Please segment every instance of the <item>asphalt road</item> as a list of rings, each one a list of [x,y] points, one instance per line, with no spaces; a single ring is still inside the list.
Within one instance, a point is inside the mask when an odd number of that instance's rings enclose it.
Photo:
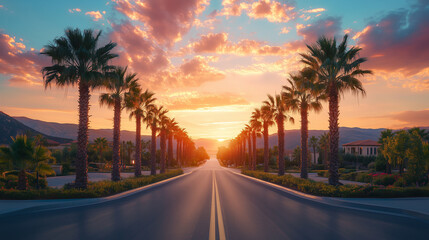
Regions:
[[[206,165],[190,174],[168,183],[128,197],[95,205],[37,212],[25,211],[13,214],[0,215],[0,239],[155,239],[235,239],[239,240],[250,239],[378,239],[429,239],[429,223],[421,219],[336,207],[301,199],[232,173],[220,167],[217,161],[207,161]]]

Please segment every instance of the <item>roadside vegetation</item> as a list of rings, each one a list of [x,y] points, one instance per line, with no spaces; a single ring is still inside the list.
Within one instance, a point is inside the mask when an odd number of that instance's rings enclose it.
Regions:
[[[95,198],[106,197],[137,188],[141,187],[164,180],[170,178],[183,174],[183,170],[172,170],[162,174],[129,178],[119,181],[111,181],[89,182],[87,189],[78,189],[71,185],[67,185],[63,188],[59,189],[50,188],[46,188],[38,190],[33,188],[26,191],[22,191],[15,189],[0,189],[0,199],[30,200],[31,199],[63,199],[86,198]]]
[[[313,180],[295,177],[287,174],[282,176],[272,174],[258,171],[243,170],[242,173],[246,175],[279,185],[299,191],[304,193],[318,196],[350,198],[385,198],[408,197],[429,197],[429,186],[421,187],[408,187],[406,188],[394,186],[370,185],[363,186],[353,185],[347,185],[333,186],[325,183],[313,181]]]
[[[51,59],[52,65],[42,68],[45,88],[71,86],[79,89],[78,109],[79,119],[77,141],[51,149],[43,137],[30,138],[25,135],[11,136],[13,142],[8,146],[0,146],[0,180],[1,196],[8,196],[8,190],[13,195],[18,190],[25,190],[36,198],[54,198],[51,196],[66,196],[65,192],[71,192],[70,196],[82,194],[86,196],[104,196],[104,191],[110,193],[127,190],[129,186],[141,186],[140,182],[152,181],[139,179],[142,170],[151,170],[151,175],[155,176],[158,168],[162,176],[171,176],[169,170],[190,166],[197,166],[210,158],[204,148],[197,148],[185,129],[180,127],[174,118],[168,117],[168,110],[156,102],[155,93],[141,87],[137,74],[129,71],[126,66],[111,65],[113,59],[119,57],[114,52],[117,43],[111,42],[101,46],[99,40],[102,31],[71,29],[65,29],[64,36],[56,38],[46,46],[41,53]],[[99,103],[112,109],[113,120],[112,143],[105,138],[97,138],[92,142],[88,141],[89,116],[89,100],[94,89],[104,91],[99,98]],[[83,193],[77,190],[56,190],[47,188],[46,177],[54,175],[53,165],[59,165],[62,169],[61,174],[76,174],[75,181],[67,188],[89,189]],[[136,120],[136,142],[121,141],[121,114],[123,110],[128,112],[130,119]],[[88,183],[88,172],[111,172],[111,180],[119,184]],[[143,141],[141,134],[142,124],[151,130],[151,140]],[[135,173],[136,180],[121,180],[122,171]],[[158,137],[161,146],[156,147]],[[176,145],[175,155],[173,151],[174,141]],[[118,189],[110,192],[109,188]],[[38,189],[41,193],[35,193]]]

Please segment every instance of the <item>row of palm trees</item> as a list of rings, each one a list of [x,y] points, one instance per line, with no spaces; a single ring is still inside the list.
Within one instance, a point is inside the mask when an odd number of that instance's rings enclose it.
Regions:
[[[136,122],[135,159],[135,176],[141,176],[141,124],[145,123],[147,127],[151,129],[152,138],[151,143],[151,174],[156,175],[156,138],[159,133],[161,149],[160,172],[164,173],[173,160],[173,138],[176,138],[177,150],[176,159],[181,167],[182,160],[190,153],[188,149],[195,146],[185,130],[179,126],[175,119],[167,116],[168,110],[161,106],[155,104],[156,99],[153,92],[147,90],[143,91],[135,73],[128,73],[127,67],[121,67],[110,65],[111,61],[118,56],[111,51],[116,47],[116,43],[110,42],[98,48],[101,32],[95,33],[91,30],[67,29],[64,36],[55,39],[45,47],[42,53],[51,58],[53,64],[42,69],[44,79],[45,89],[55,83],[58,87],[73,85],[77,85],[79,90],[79,101],[78,150],[76,164],[76,171],[75,188],[87,188],[88,181],[87,168],[87,155],[88,135],[89,113],[91,90],[96,89],[104,89],[108,91],[100,95],[100,104],[114,109],[112,177],[112,181],[120,181],[120,136],[121,114],[123,108],[130,112],[130,119],[134,118]]]
[[[334,185],[340,185],[338,170],[339,157],[338,153],[339,147],[339,100],[348,90],[354,94],[366,95],[361,81],[357,78],[373,73],[369,70],[361,70],[360,65],[368,59],[359,57],[360,47],[354,46],[348,47],[348,36],[346,35],[338,45],[335,38],[320,37],[313,45],[307,45],[308,52],[301,54],[301,62],[304,66],[302,70],[294,74],[290,74],[286,84],[280,94],[268,95],[268,99],[263,102],[261,107],[255,109],[251,116],[249,123],[231,143],[235,150],[235,155],[242,165],[248,155],[248,168],[256,170],[256,139],[262,132],[264,143],[264,171],[268,172],[269,144],[268,146],[269,127],[275,124],[277,126],[278,142],[278,175],[284,175],[285,170],[284,147],[284,122],[294,122],[294,118],[290,117],[290,113],[295,112],[300,114],[301,126],[301,178],[308,178],[307,166],[308,152],[308,115],[310,111],[318,112],[322,110],[322,101],[328,101],[329,107],[329,184]],[[246,152],[246,141],[247,143],[247,155]]]

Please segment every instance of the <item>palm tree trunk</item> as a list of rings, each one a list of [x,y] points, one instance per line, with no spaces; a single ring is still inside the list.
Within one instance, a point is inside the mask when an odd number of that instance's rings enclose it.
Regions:
[[[263,127],[264,147],[264,172],[268,172],[269,152],[268,134],[269,136],[268,124],[265,122],[264,121]]]
[[[154,124],[152,124],[151,129],[152,134],[151,139],[151,175],[156,175],[156,125]]]
[[[284,120],[282,116],[280,116],[277,121],[278,129],[278,168],[279,166],[278,175],[280,176],[284,175],[285,171],[285,167],[284,150]]]
[[[136,141],[135,160],[134,164],[135,168],[135,176],[137,177],[141,175],[141,116],[138,114],[136,114]]]
[[[255,171],[256,169],[256,131],[254,131],[252,132],[253,144],[253,153],[252,170]]]
[[[330,134],[329,141],[329,185],[339,185],[339,175],[338,171],[339,163],[338,149],[339,139],[339,126],[338,122],[339,116],[339,103],[338,92],[336,87],[333,83],[330,87],[329,96],[329,130]]]
[[[176,160],[179,167],[180,169],[181,165],[179,159],[180,143],[179,138],[177,138],[176,141]]]
[[[165,173],[166,154],[166,136],[165,129],[162,129],[160,135],[160,148],[161,152],[160,157],[160,173]]]
[[[120,133],[121,103],[119,99],[115,99],[114,112],[114,119],[113,140],[113,158],[112,171],[112,175],[111,177],[112,181],[119,181],[120,179],[120,152],[119,148],[120,142]]]
[[[316,165],[317,162],[316,161],[316,148],[317,147],[313,146],[313,161]]]
[[[171,132],[168,136],[168,145],[167,149],[168,153],[167,162],[167,167],[168,169],[171,165],[171,164],[173,157],[173,136]]]
[[[386,164],[386,170],[388,174],[391,174],[391,165],[388,161]]]
[[[243,167],[245,167],[246,157],[246,140],[244,139],[242,139],[242,163],[241,163]]]
[[[27,179],[26,172],[23,168],[22,170],[20,170],[18,177],[18,190],[26,190],[27,188]]]
[[[252,150],[251,137],[249,132],[248,141],[248,168],[251,169],[253,168],[251,168],[252,158]]]
[[[86,189],[88,184],[87,165],[87,152],[88,136],[89,114],[89,101],[90,97],[89,88],[88,84],[82,79],[79,82],[79,114],[78,137],[78,147],[76,165],[76,170],[75,187],[77,188]]]
[[[308,115],[307,106],[303,104],[301,104],[301,174],[301,178],[307,179],[308,177],[307,164],[308,158],[307,154],[308,154]]]

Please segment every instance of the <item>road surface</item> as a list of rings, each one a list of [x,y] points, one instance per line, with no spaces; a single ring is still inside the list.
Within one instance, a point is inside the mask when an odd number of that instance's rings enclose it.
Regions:
[[[168,183],[128,197],[95,205],[39,212],[24,211],[19,213],[4,215],[0,215],[0,239],[152,239],[204,239],[235,239],[239,240],[250,239],[378,239],[429,239],[429,223],[421,219],[335,207],[298,198],[265,185],[237,175],[220,167],[217,161],[211,160],[202,167],[190,174]]]

